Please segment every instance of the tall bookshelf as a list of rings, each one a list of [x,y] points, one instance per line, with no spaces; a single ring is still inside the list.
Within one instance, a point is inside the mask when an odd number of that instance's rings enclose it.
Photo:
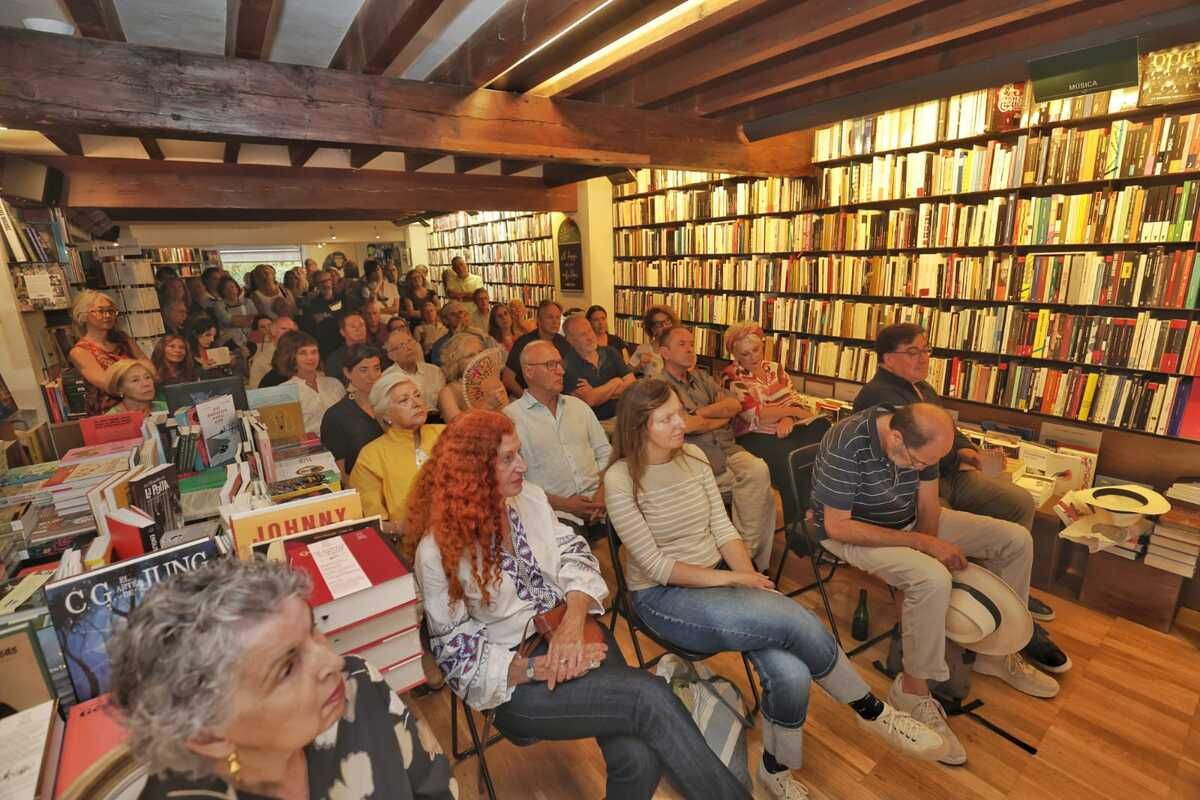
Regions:
[[[218,251],[209,249],[194,247],[158,247],[154,248],[145,248],[142,252],[143,258],[151,262],[152,269],[156,272],[161,267],[172,267],[181,278],[200,277],[207,266],[220,266],[220,257]]]
[[[934,349],[930,381],[945,397],[1161,436],[1177,434],[1184,410],[1200,401],[1200,168],[1200,102],[1142,108],[1135,88],[1040,104],[1033,103],[1027,86],[1007,85],[837,123],[815,131],[815,175],[801,179],[643,170],[635,183],[616,188],[613,202],[616,333],[641,342],[640,316],[649,304],[669,304],[697,331],[697,352],[724,357],[721,333],[733,321],[757,321],[773,337],[776,358],[795,373],[858,382],[868,381],[877,366],[872,344],[879,327],[903,320],[924,325]]]
[[[443,272],[449,268],[453,257],[460,255],[466,259],[472,272],[481,275],[492,301],[507,301],[518,297],[528,306],[555,296],[553,222],[550,212],[505,211],[501,212],[458,212],[433,219],[428,248],[432,280],[440,284]]]
[[[145,251],[133,246],[114,245],[110,246],[96,245],[95,253],[100,262],[103,291],[114,301],[118,311],[117,327],[131,337],[145,353],[150,353],[165,330],[154,280],[156,267]]]

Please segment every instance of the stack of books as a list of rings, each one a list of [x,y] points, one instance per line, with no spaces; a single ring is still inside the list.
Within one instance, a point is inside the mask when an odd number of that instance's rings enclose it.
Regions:
[[[87,495],[89,490],[112,475],[126,471],[134,465],[137,452],[142,444],[142,439],[115,442],[103,445],[78,447],[68,451],[59,462],[59,467],[43,486],[51,495],[55,511],[60,515],[89,510]]]
[[[1188,578],[1194,577],[1200,552],[1200,506],[1175,499],[1172,503],[1172,510],[1160,516],[1150,536],[1145,559],[1145,564]]]
[[[377,667],[394,691],[405,692],[425,682],[414,577],[384,538],[379,516],[329,526],[253,547],[254,551],[275,559],[285,560],[309,575],[313,588],[308,599],[317,625],[339,655],[357,655]]]

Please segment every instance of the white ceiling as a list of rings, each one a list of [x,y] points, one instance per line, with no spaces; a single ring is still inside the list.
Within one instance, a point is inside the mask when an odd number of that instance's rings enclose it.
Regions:
[[[224,54],[226,14],[227,0],[174,0],[115,0],[115,6],[127,40],[131,43],[164,47],[220,55]]]
[[[433,16],[424,29],[439,32],[436,36],[414,41],[413,45],[422,44],[421,50],[402,71],[387,70],[387,74],[418,80],[423,80],[491,17],[507,0],[456,0],[444,4]],[[406,52],[402,51],[397,61],[406,56]]]
[[[268,59],[277,62],[324,67],[328,66],[349,27],[362,5],[363,0],[287,0],[283,3],[278,27]]]
[[[0,26],[15,27],[22,27],[22,20],[29,17],[53,19],[73,24],[70,16],[61,0],[0,0]]]

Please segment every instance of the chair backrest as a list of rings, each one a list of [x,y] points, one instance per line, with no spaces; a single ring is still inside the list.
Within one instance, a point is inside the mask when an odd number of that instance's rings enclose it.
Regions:
[[[791,497],[799,511],[794,527],[807,537],[808,531],[804,516],[809,508],[811,494],[813,469],[820,443],[815,443],[793,450],[788,457],[788,468]]]

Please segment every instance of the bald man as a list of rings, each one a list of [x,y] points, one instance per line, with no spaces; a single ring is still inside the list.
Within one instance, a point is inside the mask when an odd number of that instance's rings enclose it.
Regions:
[[[946,681],[950,676],[945,657],[945,626],[953,572],[965,568],[970,557],[1005,580],[1025,602],[1028,597],[1034,546],[1029,532],[1017,523],[940,507],[938,464],[956,442],[953,420],[947,412],[930,402],[905,406],[875,406],[841,420],[823,437],[814,466],[811,499],[817,536],[831,553],[902,591],[903,670],[892,685],[888,701],[941,733],[949,745],[943,764],[965,764],[966,753],[946,722],[943,708],[930,696],[928,681]],[[1049,698],[1058,694],[1058,683],[1014,654],[1006,657],[976,655],[974,671],[1000,678],[1014,688],[1035,697]]]

